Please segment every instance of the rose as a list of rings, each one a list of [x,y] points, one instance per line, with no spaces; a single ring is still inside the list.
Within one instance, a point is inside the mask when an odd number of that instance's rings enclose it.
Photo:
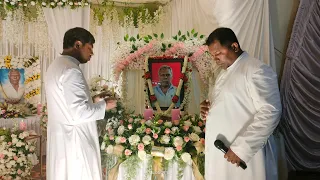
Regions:
[[[192,122],[188,121],[184,121],[184,125],[189,126],[193,125],[192,124]]]
[[[184,139],[185,142],[189,142],[190,138],[187,136],[185,136]]]
[[[175,95],[174,97],[173,95],[172,101],[173,103],[177,103],[179,99],[179,96]]]
[[[179,128],[177,127],[172,127],[171,130],[172,130],[172,134],[173,134],[178,131],[179,131]]]
[[[139,122],[143,125],[144,125],[146,121],[147,120],[143,119]]]
[[[3,159],[5,156],[3,153],[0,153],[0,159]]]
[[[175,147],[180,146],[184,145],[183,144],[183,139],[180,137],[178,136],[173,139],[173,143]]]
[[[109,137],[110,140],[114,140],[114,136],[112,135],[110,136]]]
[[[168,134],[172,131],[168,128],[166,128],[164,132],[166,134]]]
[[[193,126],[193,131],[194,129],[195,133],[200,134],[202,132],[200,127],[198,126]]]
[[[157,101],[157,99],[155,95],[150,95],[150,101],[153,102]]]
[[[164,159],[169,160],[170,160],[174,157],[175,153],[175,150],[171,147],[167,147],[166,149],[165,147],[164,158]]]
[[[140,141],[140,137],[137,135],[131,135],[129,138],[129,142],[131,145],[135,145]]]
[[[121,120],[119,122],[122,126],[124,122],[125,121]]]
[[[146,128],[146,134],[150,134],[152,130],[150,128]]]
[[[138,150],[140,151],[144,150],[144,144],[143,143],[139,143],[138,146]]]
[[[129,118],[128,122],[131,123],[133,122],[133,118]]]
[[[154,139],[157,139],[158,138],[158,134],[154,133],[153,136]]]
[[[198,135],[194,133],[191,133],[189,136],[192,141],[199,141],[200,139]]]
[[[147,155],[145,151],[143,150],[139,151],[138,152],[138,157],[142,160],[144,161],[146,159]]]
[[[200,138],[200,142],[204,145],[205,145],[205,139],[204,138]]]
[[[158,122],[158,124],[162,124],[163,122],[163,120],[159,119]]]
[[[114,150],[114,147],[111,145],[109,145],[105,150],[107,154],[112,154]]]
[[[186,163],[190,162],[191,160],[191,155],[188,153],[186,152],[181,155],[181,159]]]
[[[118,130],[117,131],[119,135],[122,135],[124,133],[125,127],[123,126],[119,126]]]
[[[142,139],[142,141],[145,145],[149,145],[152,139],[151,138],[149,135],[145,135]]]
[[[200,120],[198,123],[199,128],[200,127],[204,126],[203,125],[203,124]]]
[[[170,122],[166,122],[163,124],[167,127],[172,127],[172,123]]]
[[[163,135],[161,138],[161,142],[165,144],[169,144],[170,140],[170,136],[166,135]]]
[[[180,120],[173,120],[173,124],[177,126],[178,125],[180,124]]]
[[[182,150],[182,146],[177,146],[176,149],[177,151],[181,151]]]
[[[126,138],[124,137],[120,137],[120,143],[125,143],[126,142]]]
[[[150,72],[147,72],[144,74],[144,78],[147,79],[151,79],[151,73]]]
[[[186,131],[190,130],[189,129],[189,126],[185,126],[187,125],[183,126],[183,130]]]
[[[132,153],[132,151],[128,149],[127,150],[126,148],[125,153],[126,156],[130,156]]]
[[[133,128],[131,123],[130,125],[129,123],[128,128],[130,130]]]

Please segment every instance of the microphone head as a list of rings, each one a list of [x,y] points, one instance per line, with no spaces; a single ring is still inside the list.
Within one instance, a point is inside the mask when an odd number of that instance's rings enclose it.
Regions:
[[[223,149],[224,145],[225,146],[223,142],[220,140],[215,140],[214,145],[217,147],[215,148],[222,149]]]

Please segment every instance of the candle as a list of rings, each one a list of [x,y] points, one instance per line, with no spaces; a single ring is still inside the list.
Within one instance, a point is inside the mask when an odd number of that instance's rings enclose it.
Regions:
[[[19,129],[23,131],[27,129],[27,127],[26,123],[22,120],[23,121],[20,121],[19,125]]]
[[[150,109],[145,109],[144,112],[144,119],[146,120],[150,120],[152,118],[153,114],[153,109],[149,108]]]
[[[172,109],[171,112],[172,121],[177,120],[181,119],[180,118],[180,109]]]
[[[42,111],[42,107],[41,103],[38,103],[37,106],[37,114],[40,115]]]

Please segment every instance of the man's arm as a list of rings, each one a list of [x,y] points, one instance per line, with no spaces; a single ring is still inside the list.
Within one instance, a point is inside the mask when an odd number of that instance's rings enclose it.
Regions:
[[[106,105],[106,101],[101,101],[96,103],[92,103],[87,95],[86,90],[86,83],[79,69],[68,69],[64,74],[62,80],[62,88],[65,100],[69,111],[75,124],[76,124],[103,119],[105,115]]]
[[[265,144],[270,135],[271,135],[279,122],[279,118],[281,114],[281,104],[279,91],[278,86],[277,77],[273,70],[267,65],[262,65],[261,68],[252,74],[251,82],[249,88],[249,93],[251,94],[252,100],[257,111],[254,117],[253,123],[249,124],[245,131],[237,137],[233,143],[231,144],[230,149],[241,159],[245,162],[248,162]]]

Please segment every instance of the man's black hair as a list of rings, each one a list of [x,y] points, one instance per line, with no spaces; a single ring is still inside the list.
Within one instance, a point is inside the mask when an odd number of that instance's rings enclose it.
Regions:
[[[83,45],[87,43],[94,44],[95,42],[95,40],[93,36],[90,32],[83,28],[79,27],[75,27],[75,28],[70,29],[65,33],[63,41],[63,49],[66,49],[74,46],[74,44],[76,41],[80,41],[84,44]]]
[[[220,42],[221,45],[228,48],[231,48],[231,44],[235,42],[240,46],[240,45],[236,36],[234,32],[229,28],[226,28],[222,27],[214,30],[209,36],[206,41],[205,45],[210,45],[215,41],[216,41]]]

